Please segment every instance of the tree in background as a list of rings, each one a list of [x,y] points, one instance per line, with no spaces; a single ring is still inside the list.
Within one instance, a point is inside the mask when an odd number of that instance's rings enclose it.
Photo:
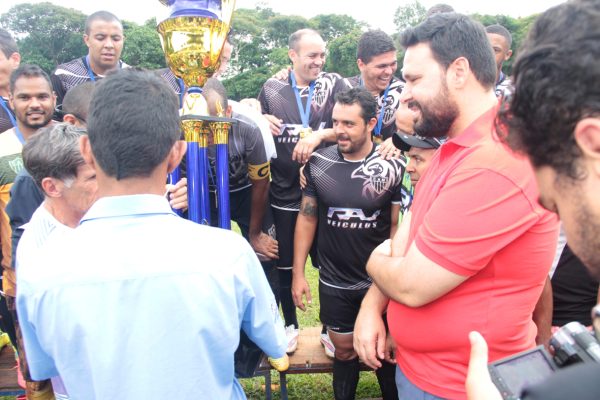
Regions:
[[[358,41],[362,33],[361,29],[354,29],[354,30],[328,42],[328,56],[325,69],[326,71],[338,73],[344,77],[350,77],[358,74],[359,70],[357,64],[357,56],[356,58]]]
[[[399,6],[396,10],[394,14],[394,24],[396,28],[396,32],[401,32],[409,27],[415,26],[425,19],[426,9],[418,0],[414,0],[413,2],[408,4]]]
[[[86,15],[76,10],[62,7],[46,2],[35,4],[24,3],[16,5],[0,17],[0,25],[12,33],[17,40],[23,63],[37,64],[47,72],[50,72],[59,64],[85,54],[87,50],[82,38]]]
[[[358,38],[367,25],[347,15],[325,14],[308,19],[298,16],[281,15],[264,6],[259,6],[254,9],[237,9],[232,20],[234,50],[224,83],[232,98],[257,97],[263,83],[275,72],[290,65],[287,53],[287,41],[290,34],[298,29],[311,28],[318,30],[328,44],[328,57],[325,69],[330,72],[336,72],[346,77],[358,74],[356,63],[356,49]],[[86,15],[76,10],[62,7],[47,2],[35,4],[24,3],[16,5],[0,17],[0,26],[11,32],[18,41],[23,62],[37,64],[50,73],[59,64],[84,55],[88,52],[82,37]],[[153,69],[165,67],[165,62],[158,35],[155,28],[156,21],[152,19],[141,25],[128,21],[123,21],[125,44],[122,57],[127,64]],[[504,66],[504,72],[509,75],[518,49],[535,17],[515,18],[503,15],[492,16],[475,14],[471,16],[485,25],[498,23],[506,27],[513,36],[513,57]],[[425,18],[426,9],[418,0],[406,5],[399,6],[394,13],[394,22],[396,27],[395,38],[407,27],[416,25]],[[399,72],[402,65],[403,53],[400,46],[398,50]]]
[[[159,35],[156,30],[156,19],[152,18],[140,26],[132,22],[127,21],[123,21],[125,43],[122,58],[127,64],[139,67],[151,69],[157,69],[166,67],[165,57],[161,47]]]
[[[84,26],[86,15],[76,10],[55,5],[48,2],[34,4],[26,3],[16,5],[0,17],[0,25],[12,33],[17,40],[23,63],[37,64],[47,72],[51,73],[57,65],[87,54],[87,48],[83,42]],[[156,23],[153,18],[141,26],[129,21],[123,21],[124,34],[126,38],[122,59],[128,64],[153,69],[166,66],[156,28]]]

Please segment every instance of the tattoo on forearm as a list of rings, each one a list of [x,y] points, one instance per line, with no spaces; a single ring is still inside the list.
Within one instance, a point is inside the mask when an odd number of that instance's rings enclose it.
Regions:
[[[304,200],[302,203],[301,212],[303,215],[313,217],[317,216],[317,203],[309,200]]]

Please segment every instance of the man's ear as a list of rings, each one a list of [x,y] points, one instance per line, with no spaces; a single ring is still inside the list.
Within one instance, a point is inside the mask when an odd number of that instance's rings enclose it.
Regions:
[[[75,125],[77,121],[77,118],[72,114],[65,114],[63,118],[63,122],[69,123],[71,125]]]
[[[46,196],[53,198],[57,198],[62,196],[62,190],[64,186],[63,182],[59,180],[50,177],[42,178],[41,184],[43,191]]]
[[[88,135],[82,135],[79,140],[80,148],[81,153],[83,158],[86,163],[96,170],[97,170],[95,158],[94,158],[89,139]]]
[[[447,83],[449,87],[453,87],[459,89],[465,86],[471,73],[469,61],[464,57],[459,57],[451,63],[446,72]]]
[[[377,119],[375,118],[371,118],[367,123],[367,127],[369,132],[372,134],[372,132],[374,128],[377,123]]]
[[[361,73],[363,71],[365,64],[361,59],[357,59],[357,65]]]
[[[297,52],[293,49],[288,49],[288,56],[290,60],[291,60],[293,64],[294,62],[297,57]]]
[[[187,142],[181,140],[177,140],[173,146],[169,154],[168,159],[167,170],[170,174],[180,163],[187,150]]]
[[[589,162],[593,165],[593,169],[598,176],[600,176],[600,118],[596,117],[589,117],[581,120],[576,124],[574,132],[574,137],[577,144],[583,154],[585,162]]]
[[[13,70],[18,68],[20,64],[21,58],[20,53],[16,52],[13,52],[8,58],[8,60]]]
[[[85,44],[89,49],[90,46],[89,41],[90,39],[88,35],[86,34],[83,35],[83,40]]]
[[[504,60],[504,61],[508,61],[512,55],[513,53],[513,51],[509,49],[506,54]]]

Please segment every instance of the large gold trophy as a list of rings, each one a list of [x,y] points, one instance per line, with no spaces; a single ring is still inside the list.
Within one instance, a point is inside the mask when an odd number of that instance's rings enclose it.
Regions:
[[[228,143],[228,129],[234,121],[221,115],[211,117],[201,89],[207,79],[211,77],[219,66],[220,54],[229,31],[235,0],[159,0],[169,8],[169,17],[159,23],[157,29],[161,37],[161,42],[169,68],[179,78],[183,80],[184,86],[188,88],[182,103],[182,127],[185,139],[188,143],[187,163],[189,219],[202,224],[210,224],[210,207],[208,183],[208,135],[212,133],[217,147],[217,203],[220,227],[230,229],[229,192],[228,159],[227,149]]]

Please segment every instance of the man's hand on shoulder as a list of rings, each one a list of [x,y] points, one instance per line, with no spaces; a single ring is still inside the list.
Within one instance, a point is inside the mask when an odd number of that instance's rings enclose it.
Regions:
[[[272,115],[268,114],[263,114],[263,116],[268,120],[270,129],[273,136],[279,136],[281,132],[281,128],[283,124],[283,120],[280,119]]]
[[[314,150],[320,145],[323,139],[323,135],[318,131],[313,133],[298,141],[295,147],[292,155],[292,159],[304,165],[309,159]]]
[[[401,154],[400,150],[396,148],[393,144],[392,138],[390,137],[381,143],[377,148],[378,152],[384,160],[389,160],[393,158],[398,158]]]

